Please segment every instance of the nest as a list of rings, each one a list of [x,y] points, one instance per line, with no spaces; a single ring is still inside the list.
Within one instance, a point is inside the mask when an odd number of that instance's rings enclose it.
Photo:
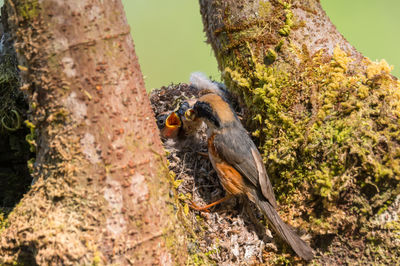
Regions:
[[[186,210],[186,218],[190,221],[195,237],[189,238],[188,250],[193,263],[202,263],[211,262],[219,264],[258,264],[267,261],[271,261],[271,255],[277,251],[271,232],[267,229],[263,216],[256,206],[245,199],[233,198],[212,208],[209,213],[196,211],[188,208],[191,200],[199,206],[203,206],[222,198],[225,193],[214,170],[208,158],[200,153],[207,153],[206,136],[206,126],[203,124],[195,136],[182,137],[175,140],[163,140],[168,156],[170,170],[176,174],[175,183],[179,184],[177,190],[182,207]],[[177,84],[152,91],[150,99],[156,116],[176,110],[182,101],[198,98],[200,92],[195,88],[186,84]],[[242,114],[240,108],[236,108],[238,115]]]

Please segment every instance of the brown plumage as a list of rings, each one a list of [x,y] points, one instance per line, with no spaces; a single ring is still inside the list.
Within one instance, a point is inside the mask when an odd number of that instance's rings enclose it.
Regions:
[[[215,94],[207,94],[198,99],[193,108],[188,110],[188,116],[193,120],[199,119],[205,122],[208,127],[208,151],[211,162],[219,177],[221,184],[227,192],[228,196],[223,199],[229,198],[229,195],[242,196],[246,196],[262,210],[272,227],[281,238],[286,241],[299,256],[306,260],[311,260],[313,257],[313,251],[308,244],[304,241],[286,224],[282,220],[276,210],[277,205],[272,186],[267,174],[260,154],[257,149],[228,103],[224,101],[221,97]],[[202,208],[196,208],[201,210],[214,205],[214,203]]]

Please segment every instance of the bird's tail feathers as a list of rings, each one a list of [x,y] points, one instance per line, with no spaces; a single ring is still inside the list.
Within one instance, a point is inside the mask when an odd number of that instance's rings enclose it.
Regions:
[[[309,261],[309,260],[313,259],[314,254],[313,253],[313,249],[295,233],[291,227],[283,222],[279,215],[273,206],[266,200],[261,200],[256,197],[256,204],[261,208],[263,212],[266,216],[268,220],[270,225],[272,226],[274,230],[283,240],[289,244],[296,253],[299,256],[305,260]]]

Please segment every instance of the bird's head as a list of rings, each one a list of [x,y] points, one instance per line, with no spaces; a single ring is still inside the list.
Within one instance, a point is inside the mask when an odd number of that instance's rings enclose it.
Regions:
[[[163,114],[157,117],[157,125],[161,133],[161,136],[165,138],[174,138],[177,136],[182,125],[181,119],[179,117],[175,112],[170,113],[172,114],[166,115],[168,114]]]
[[[219,129],[240,123],[232,109],[228,103],[222,99],[219,95],[210,93],[212,94],[207,94],[199,98],[192,108],[187,110],[185,113],[185,117],[191,120],[200,119],[204,121],[210,129]]]

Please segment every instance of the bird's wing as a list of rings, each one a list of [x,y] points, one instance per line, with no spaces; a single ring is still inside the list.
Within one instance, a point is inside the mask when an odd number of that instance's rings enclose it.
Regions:
[[[272,186],[267,174],[266,170],[261,157],[256,147],[250,138],[244,130],[229,130],[221,134],[216,134],[214,140],[214,146],[217,152],[221,157],[224,160],[242,174],[249,181],[256,187],[260,186],[263,196],[269,201],[272,206],[277,207],[277,205]]]

